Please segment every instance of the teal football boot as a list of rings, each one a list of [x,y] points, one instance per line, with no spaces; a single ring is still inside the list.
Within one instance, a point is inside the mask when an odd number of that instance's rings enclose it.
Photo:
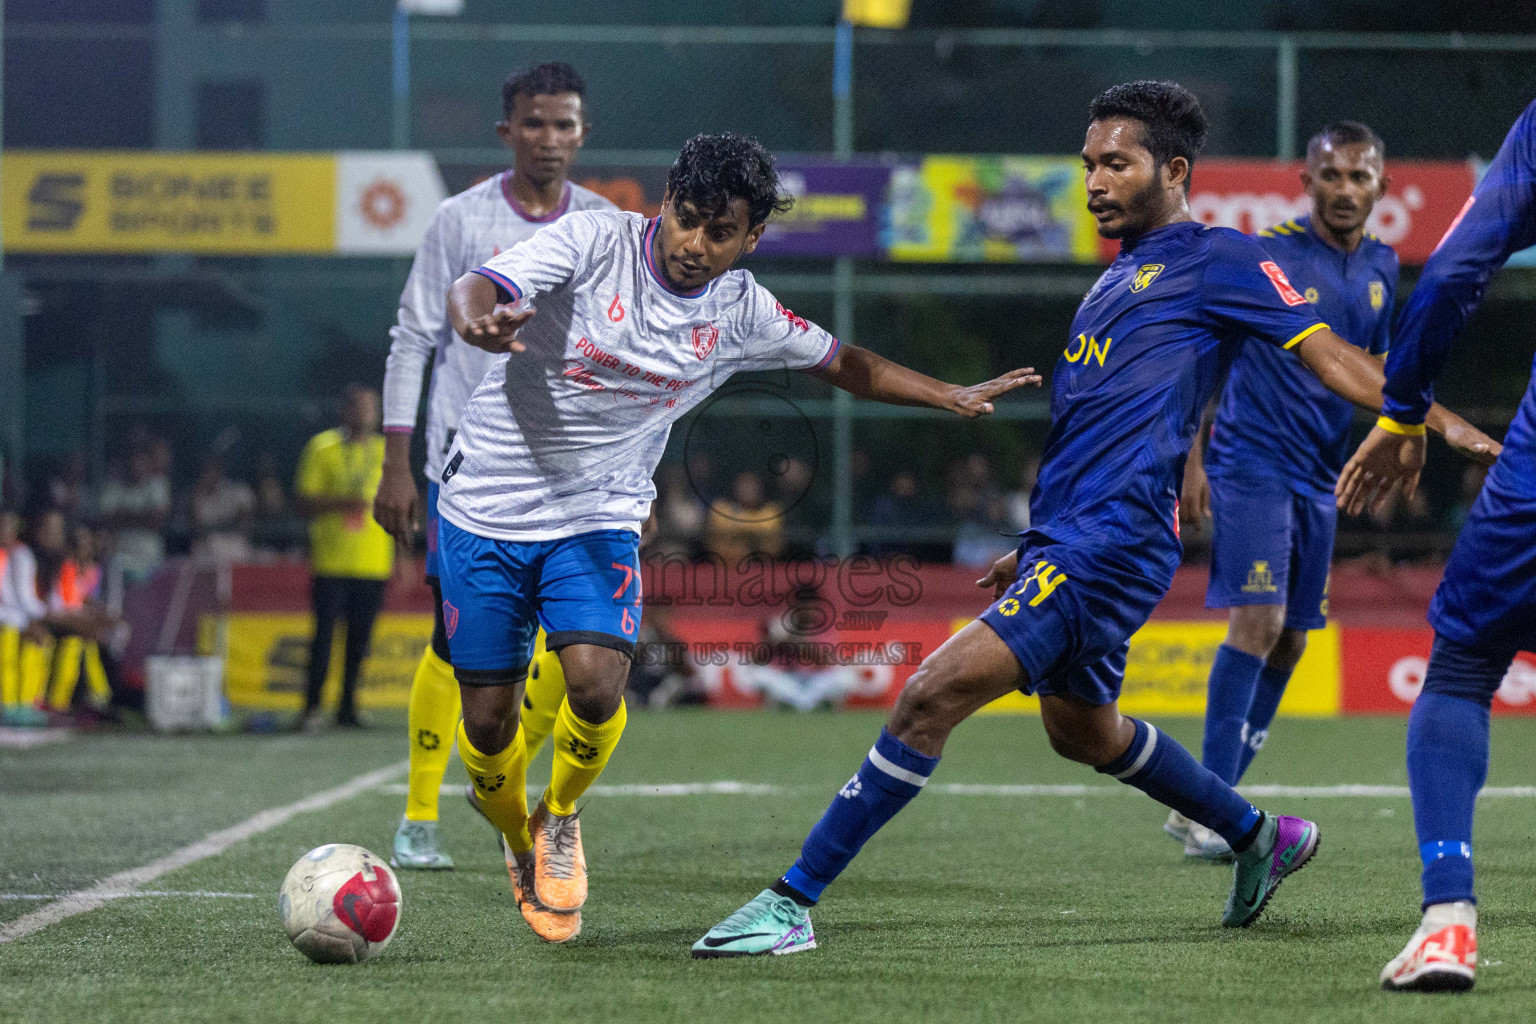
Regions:
[[[1290,816],[1266,814],[1257,837],[1249,848],[1237,854],[1234,869],[1234,884],[1221,922],[1226,927],[1247,927],[1257,920],[1274,892],[1285,878],[1298,871],[1310,861],[1319,844],[1320,834],[1316,823]]]
[[[393,849],[390,864],[398,869],[407,870],[452,870],[454,866],[452,858],[438,848],[437,821],[413,821],[403,818],[394,836]]]
[[[692,948],[693,958],[713,958],[788,954],[817,948],[808,908],[770,890],[764,890],[745,906],[706,933]]]

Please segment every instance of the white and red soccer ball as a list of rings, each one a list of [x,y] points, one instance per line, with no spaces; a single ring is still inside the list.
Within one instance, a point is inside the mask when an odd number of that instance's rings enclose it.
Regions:
[[[289,871],[280,889],[279,911],[287,934],[294,946],[315,962],[360,964],[384,948],[393,936],[399,920],[401,893],[395,876],[384,861],[358,845],[330,844],[316,848],[299,859]]]

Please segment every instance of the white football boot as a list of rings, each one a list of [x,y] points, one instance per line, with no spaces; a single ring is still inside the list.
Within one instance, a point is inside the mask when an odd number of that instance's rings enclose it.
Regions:
[[[1476,928],[1477,914],[1475,905],[1465,901],[1432,905],[1425,910],[1421,924],[1400,954],[1385,966],[1380,976],[1382,987],[1390,991],[1464,991],[1473,988],[1477,958]]]

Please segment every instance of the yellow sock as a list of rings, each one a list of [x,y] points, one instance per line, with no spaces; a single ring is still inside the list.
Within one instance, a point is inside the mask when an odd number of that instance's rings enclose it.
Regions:
[[[452,668],[428,645],[417,667],[410,690],[408,715],[409,759],[408,791],[405,818],[414,821],[437,821],[439,814],[439,797],[461,711],[460,691]]]
[[[480,804],[486,815],[505,836],[514,853],[522,853],[532,848],[532,840],[527,825],[528,810],[526,788],[527,759],[521,726],[506,749],[494,755],[486,755],[473,746],[466,734],[461,720],[457,733],[460,756],[468,772]]]
[[[579,718],[572,712],[568,701],[562,702],[554,731],[554,757],[551,781],[544,795],[544,803],[552,814],[563,816],[573,812],[575,802],[599,777],[617,744],[625,726],[627,713],[622,697],[618,710],[608,721],[601,724],[592,724]]]
[[[104,665],[101,658],[99,647],[96,641],[90,641],[85,644],[84,653],[84,669],[89,689],[100,705],[105,706],[111,703],[112,693]]]
[[[0,708],[13,708],[22,702],[22,634],[12,626],[0,626]]]
[[[565,698],[565,678],[557,653],[545,651],[536,656],[531,664],[522,707],[521,716],[529,762],[533,760],[555,726],[556,719]]]
[[[20,705],[20,667],[19,663],[20,633],[13,626],[0,627],[0,706],[11,707]]]
[[[64,711],[69,709],[80,677],[84,652],[84,642],[80,637],[68,636],[60,639],[56,645],[51,668],[51,677],[48,684],[48,704],[53,710]]]
[[[53,643],[42,646],[23,641],[20,646],[20,704],[30,707],[36,706],[43,695],[48,681]]]

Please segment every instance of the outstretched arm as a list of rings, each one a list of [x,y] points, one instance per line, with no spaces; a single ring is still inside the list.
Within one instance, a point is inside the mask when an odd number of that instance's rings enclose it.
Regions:
[[[465,342],[491,352],[523,352],[525,347],[515,339],[516,332],[534,316],[533,309],[515,311],[509,307],[498,308],[498,290],[489,278],[472,271],[456,280],[448,292],[448,314],[454,330]]]
[[[1018,369],[988,382],[968,387],[946,383],[903,366],[858,346],[843,344],[829,365],[811,372],[815,376],[857,397],[887,404],[926,407],[951,411],[968,418],[991,414],[994,410],[993,399],[1020,386],[1040,384],[1042,379],[1032,368]]]
[[[1328,390],[1369,411],[1380,412],[1385,379],[1379,361],[1325,328],[1308,335],[1295,351]],[[1352,462],[1344,471],[1336,488],[1341,508],[1357,513],[1374,494],[1373,507],[1379,507],[1398,489],[1409,495],[1415,490],[1425,457],[1423,426],[1402,436],[1406,443],[1397,446],[1396,457],[1373,466],[1367,476],[1360,477],[1360,468]],[[1490,465],[1502,449],[1498,443],[1458,416],[1435,403],[1425,418],[1425,426],[1444,436],[1448,444],[1464,456]]]

